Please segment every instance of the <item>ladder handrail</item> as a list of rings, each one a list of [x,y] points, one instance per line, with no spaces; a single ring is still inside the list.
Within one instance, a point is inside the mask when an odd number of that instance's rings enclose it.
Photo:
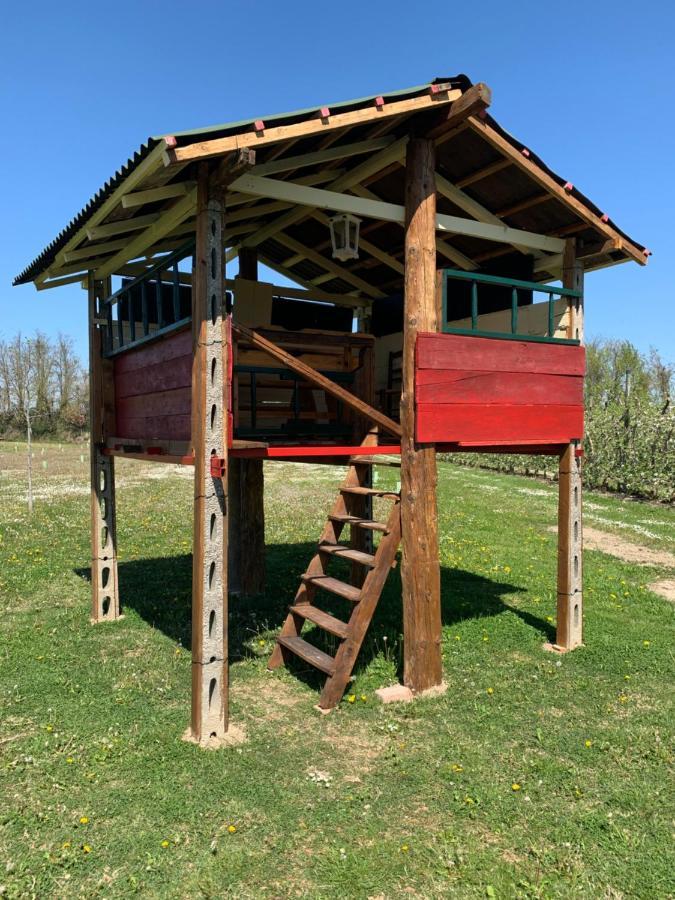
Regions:
[[[400,425],[386,415],[380,412],[311,367],[291,355],[274,343],[256,332],[243,325],[232,323],[232,330],[238,336],[245,339],[255,347],[270,355],[284,364],[284,366],[301,375],[308,381],[314,384],[352,408],[358,413],[379,425],[388,432],[398,437],[402,437],[402,430]]]

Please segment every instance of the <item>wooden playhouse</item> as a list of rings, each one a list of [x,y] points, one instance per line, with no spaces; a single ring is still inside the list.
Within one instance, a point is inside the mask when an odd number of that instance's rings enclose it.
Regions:
[[[488,115],[490,89],[461,75],[389,94],[148,140],[14,283],[34,282],[38,290],[79,282],[88,290],[90,349],[93,621],[119,618],[114,461],[117,456],[194,465],[191,734],[200,743],[228,732],[227,592],[253,594],[264,589],[263,463],[283,460],[339,463],[348,466],[319,539],[279,633],[271,668],[297,655],[327,675],[319,706],[329,709],[341,699],[391,565],[402,545],[404,683],[417,692],[441,683],[440,579],[435,488],[437,451],[522,452],[559,456],[557,648],[569,651],[582,642],[581,444],[583,437],[583,273],[631,260],[645,264],[648,254],[570,183],[559,177]],[[400,493],[373,487],[373,467],[393,460],[400,460]],[[308,623],[335,636],[338,649],[331,657],[300,634]],[[346,598],[352,613],[341,620],[321,609],[324,591]],[[284,287],[258,280],[258,262],[283,276]],[[373,496],[386,499],[390,513],[381,522],[373,519]],[[338,558],[349,560],[350,579],[336,578],[332,566]]]

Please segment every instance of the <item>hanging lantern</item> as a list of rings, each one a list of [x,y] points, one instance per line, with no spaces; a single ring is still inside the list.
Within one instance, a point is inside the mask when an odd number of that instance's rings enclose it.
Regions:
[[[358,248],[360,219],[350,214],[346,213],[333,216],[329,221],[333,258],[343,260],[358,258]]]

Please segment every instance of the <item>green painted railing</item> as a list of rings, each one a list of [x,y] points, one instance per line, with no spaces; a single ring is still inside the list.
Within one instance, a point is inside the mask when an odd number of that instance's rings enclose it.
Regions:
[[[193,253],[195,240],[191,240],[173,253],[164,257],[154,266],[106,298],[103,305],[107,325],[104,329],[104,356],[110,357],[133,348],[182,327],[191,321],[191,315],[181,318],[179,263]],[[156,322],[150,323],[148,290],[154,290]],[[136,319],[134,298],[140,289],[141,319]],[[171,297],[165,295],[164,287],[171,285]],[[170,280],[162,276],[170,272]],[[137,334],[137,323],[140,327],[141,335]],[[128,335],[125,334],[125,325],[128,325]]]
[[[463,334],[485,337],[577,345],[579,341],[575,339],[555,337],[555,299],[565,297],[572,299],[581,299],[583,295],[580,291],[551,285],[465,271],[445,268],[442,272],[442,333]],[[511,332],[486,331],[478,328],[479,310],[479,288],[481,284],[506,288],[511,290]],[[519,312],[518,291],[538,292],[548,295],[547,335],[518,334],[518,316]],[[451,279],[470,282],[470,306],[471,328],[458,328],[450,325],[449,310],[448,283]]]

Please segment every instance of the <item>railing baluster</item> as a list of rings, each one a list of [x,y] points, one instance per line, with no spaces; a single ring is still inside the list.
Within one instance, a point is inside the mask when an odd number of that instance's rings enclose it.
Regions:
[[[471,281],[471,328],[475,331],[478,327],[478,283],[475,281]]]
[[[117,324],[118,346],[120,348],[124,346],[123,324],[121,303],[117,302]]]
[[[548,336],[552,338],[554,337],[555,330],[554,313],[554,296],[551,292],[548,296]]]
[[[512,287],[511,304],[511,333],[516,335],[518,324],[518,298],[517,287]]]
[[[141,284],[141,300],[143,333],[144,337],[147,337],[149,333],[149,322],[147,296],[147,285],[144,280]]]
[[[173,266],[173,304],[174,322],[178,322],[180,319],[180,285],[179,276],[178,261],[176,261]]]
[[[158,328],[160,329],[164,327],[165,323],[163,305],[163,284],[161,278],[161,272],[157,273],[156,287],[155,291],[157,312]]]
[[[134,301],[131,293],[129,290],[126,295],[129,314],[129,319],[130,341],[133,343],[136,337],[135,320],[135,314]]]
[[[106,335],[106,339],[108,347],[108,352],[112,352],[114,348],[114,337],[113,328],[112,309],[112,305],[108,300],[106,303],[107,307],[106,314],[107,322]]]

